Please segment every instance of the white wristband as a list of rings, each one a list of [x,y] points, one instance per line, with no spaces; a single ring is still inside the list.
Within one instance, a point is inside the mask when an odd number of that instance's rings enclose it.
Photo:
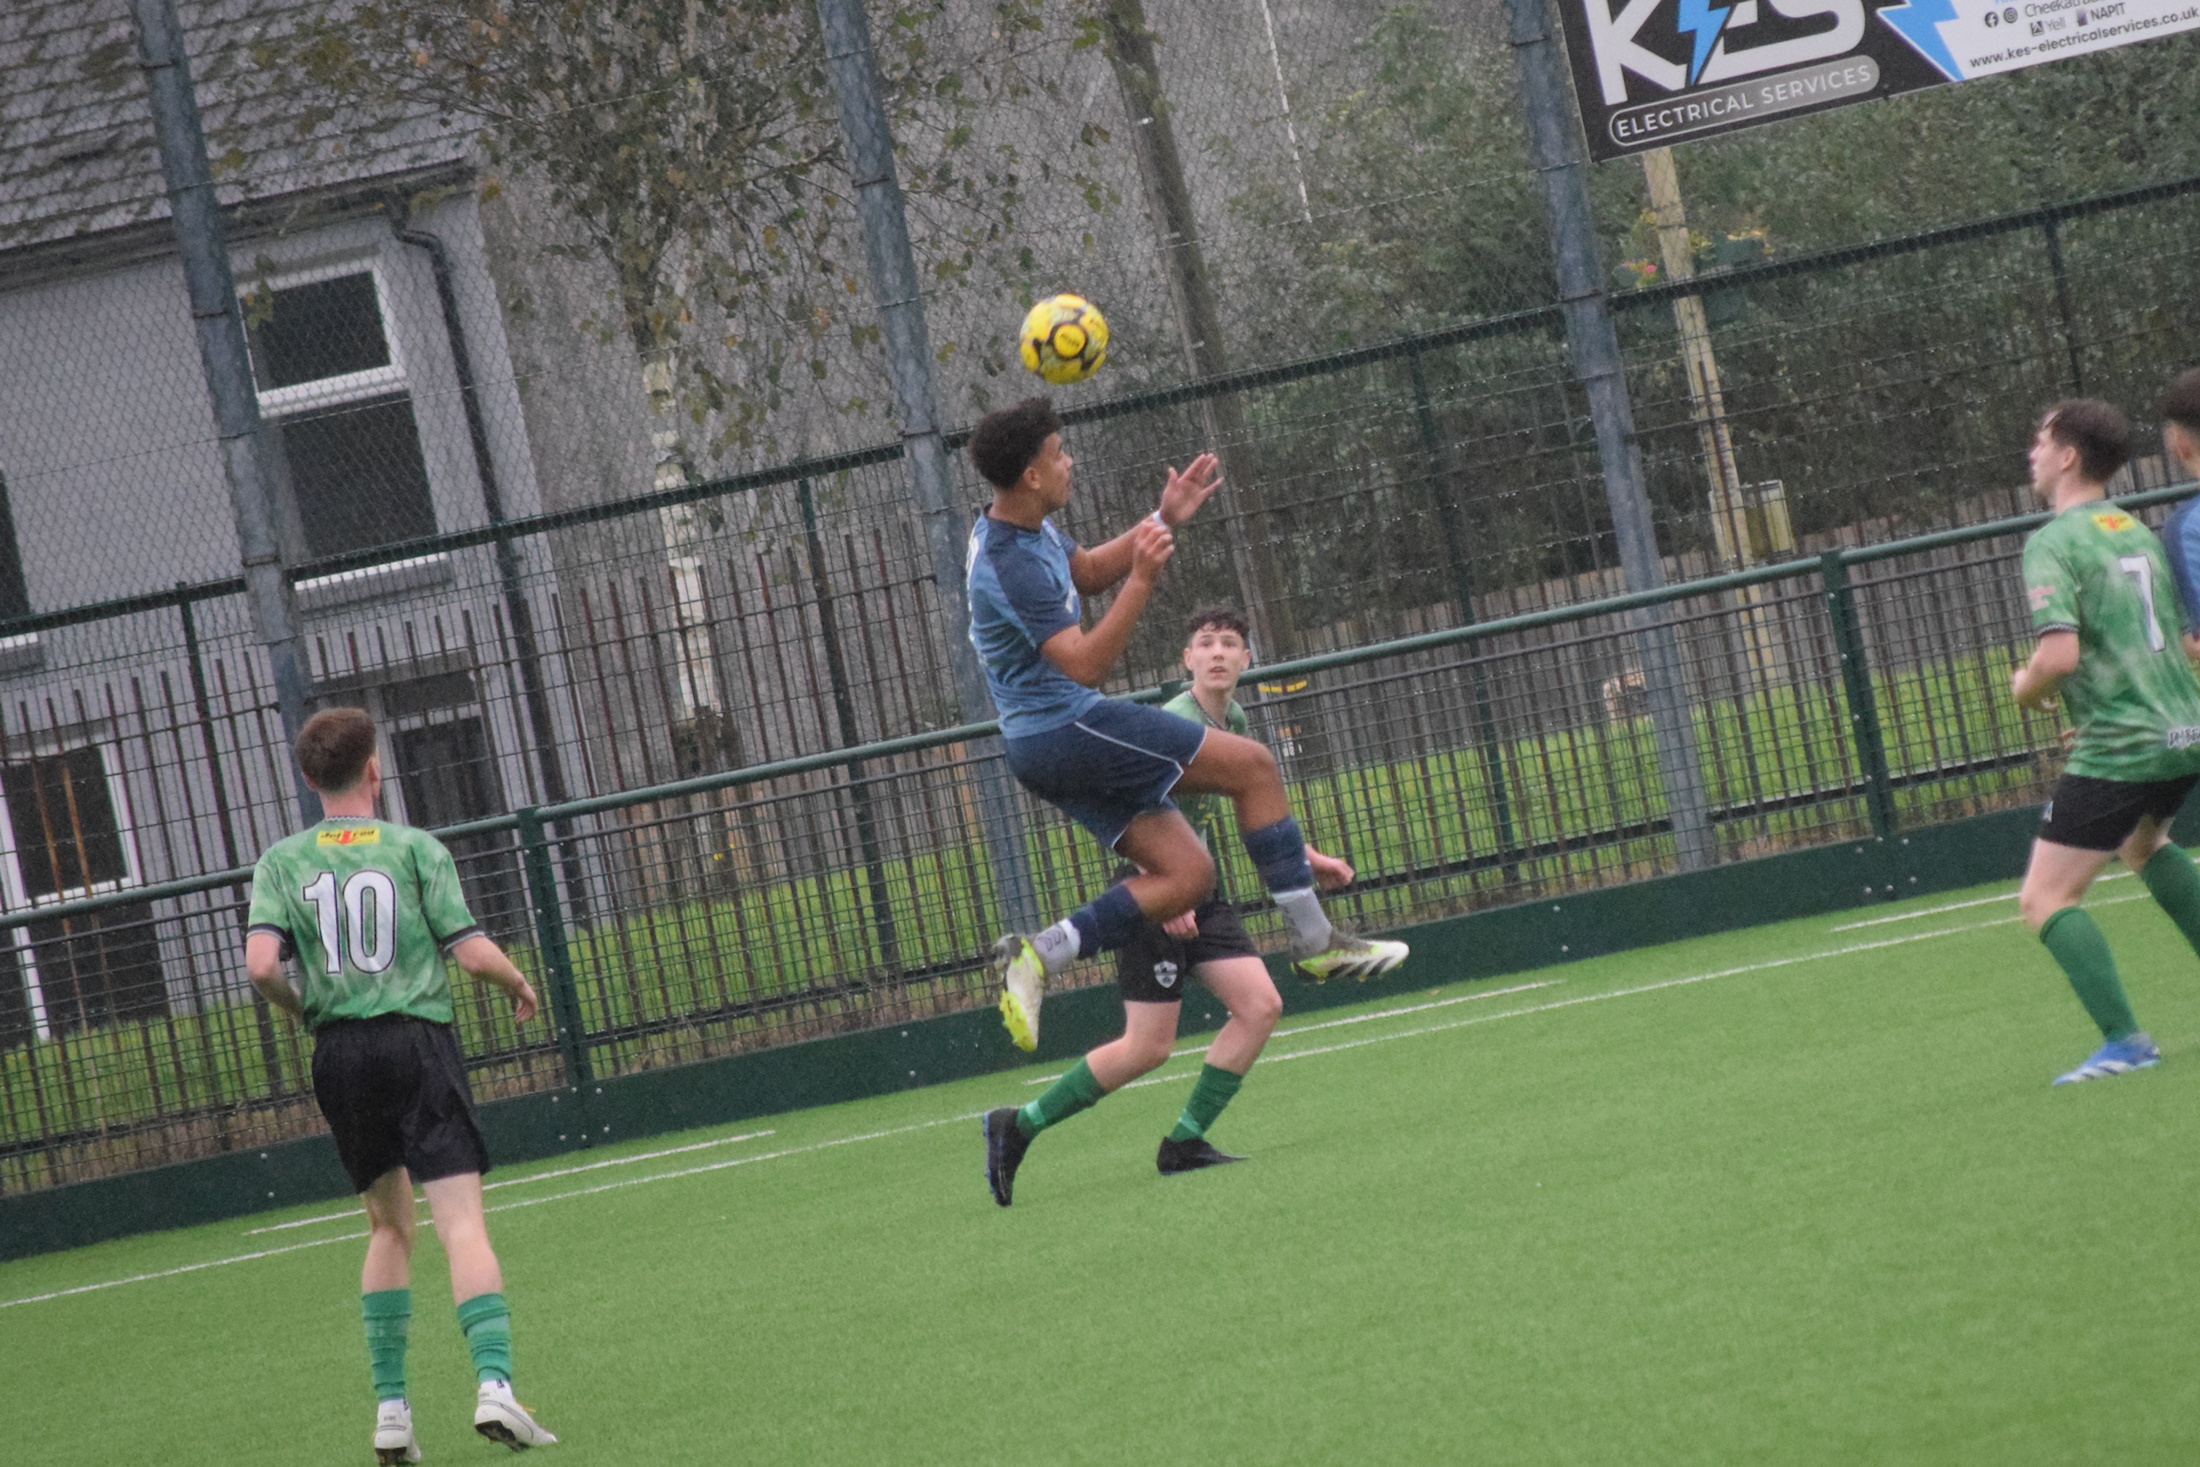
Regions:
[[[1171,529],[1158,507],[1149,517],[1154,523],[1164,529]]]

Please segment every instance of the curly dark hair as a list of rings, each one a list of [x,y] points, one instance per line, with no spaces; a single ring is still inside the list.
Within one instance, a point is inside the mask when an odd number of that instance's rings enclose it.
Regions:
[[[999,489],[1012,489],[1041,451],[1048,436],[1061,430],[1062,423],[1045,396],[1034,396],[983,416],[973,428],[967,448],[974,465],[987,482]]]

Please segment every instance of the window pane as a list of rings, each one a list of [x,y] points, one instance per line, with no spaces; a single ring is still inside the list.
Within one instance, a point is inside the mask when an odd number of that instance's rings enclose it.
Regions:
[[[437,528],[410,398],[399,396],[280,421],[278,433],[310,558],[317,558],[435,534]]]
[[[271,316],[250,332],[255,373],[262,391],[310,382],[391,364],[379,314],[373,276],[363,273],[272,292]]]
[[[33,898],[55,895],[66,890],[82,891],[88,884],[125,880],[128,872],[103,765],[96,748],[84,747],[46,758],[0,766],[0,783],[14,835],[17,861],[26,894]]]
[[[424,828],[455,824],[503,813],[504,806],[483,723],[478,717],[464,717],[392,734],[397,775],[402,782],[407,820]],[[504,833],[453,838],[447,842],[458,867],[468,907],[475,920],[500,940],[525,936],[529,917],[512,839]],[[385,690],[385,699],[393,706],[404,684]]]
[[[12,936],[0,943],[0,1052],[25,1044],[35,1037],[20,950]]]

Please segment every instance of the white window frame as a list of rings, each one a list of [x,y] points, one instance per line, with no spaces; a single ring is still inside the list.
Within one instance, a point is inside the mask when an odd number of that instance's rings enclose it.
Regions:
[[[0,797],[0,893],[11,913],[33,912],[88,898],[128,890],[144,884],[138,857],[138,844],[124,775],[117,773],[111,755],[112,741],[102,738],[88,743],[97,753],[115,821],[125,869],[122,879],[96,882],[87,887],[65,887],[54,894],[29,897],[18,857],[20,846],[6,799]],[[28,925],[10,931],[9,940],[15,948],[33,1033],[40,1042],[54,1037],[44,1001],[43,986]],[[39,749],[36,759],[57,759],[85,745],[63,746]],[[12,759],[3,762],[28,762]]]
[[[402,340],[392,316],[388,272],[382,256],[378,253],[327,260],[252,276],[250,288],[238,287],[239,301],[248,301],[263,288],[271,293],[360,274],[371,277],[377,314],[389,359],[388,365],[274,389],[262,389],[254,377],[255,393],[263,419],[274,423],[309,411],[403,394],[412,402],[409,367]],[[335,594],[333,602],[363,599],[448,576],[448,555],[440,552],[398,564],[405,569],[381,566],[302,581],[294,588],[312,599],[316,592],[340,592],[357,582],[357,595]],[[413,407],[416,439],[420,434],[418,406]],[[434,505],[435,487],[431,470],[429,485],[430,505]],[[418,442],[425,464],[427,443]],[[435,575],[432,566],[444,566],[441,575]]]
[[[377,314],[390,360],[388,365],[279,388],[262,389],[255,378],[256,393],[262,417],[279,418],[311,410],[409,391],[409,373],[399,333],[394,329],[386,271],[380,256],[370,255],[269,274],[252,280],[252,289],[239,289],[239,300],[248,300],[262,288],[275,292],[366,273],[373,282]]]

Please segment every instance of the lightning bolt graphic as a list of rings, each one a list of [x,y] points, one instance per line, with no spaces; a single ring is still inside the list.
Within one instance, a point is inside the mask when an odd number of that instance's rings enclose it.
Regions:
[[[1688,73],[1688,84],[1692,86],[1697,82],[1728,18],[1729,8],[1713,7],[1708,0],[1680,0],[1676,22],[1678,31],[1693,34],[1693,54]]]
[[[1908,0],[1902,4],[1889,6],[1878,11],[1879,17],[1934,67],[1951,81],[1962,80],[1961,69],[1939,30],[1939,25],[1958,20],[1952,0]],[[1682,14],[1686,14],[1689,0],[1683,0]]]

